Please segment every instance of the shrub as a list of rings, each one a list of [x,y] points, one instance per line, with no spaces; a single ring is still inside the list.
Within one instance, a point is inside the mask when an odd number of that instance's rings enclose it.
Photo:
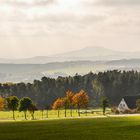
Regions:
[[[111,110],[111,112],[115,114],[119,114],[120,113],[117,107],[112,107]]]
[[[138,113],[137,109],[128,109],[124,111],[124,114],[133,114]]]

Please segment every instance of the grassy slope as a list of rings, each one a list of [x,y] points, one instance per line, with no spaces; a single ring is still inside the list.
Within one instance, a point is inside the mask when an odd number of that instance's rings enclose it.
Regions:
[[[139,133],[140,135],[140,117],[121,117],[117,118],[108,118],[88,119],[72,119],[56,120],[40,121],[10,122],[1,122],[0,125],[0,139],[3,140],[139,140],[140,138]]]

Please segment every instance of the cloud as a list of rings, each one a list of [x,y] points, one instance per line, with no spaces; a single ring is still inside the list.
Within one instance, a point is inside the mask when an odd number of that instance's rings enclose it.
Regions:
[[[97,4],[105,6],[131,6],[135,5],[136,6],[140,6],[140,0],[97,0],[96,3]]]
[[[134,29],[137,28],[140,22],[139,18],[140,12],[139,8],[132,8],[131,6],[132,0],[87,0],[59,0],[2,0],[0,3],[3,3],[0,6],[0,20],[1,18],[0,27],[1,25],[0,34],[3,35],[13,35],[17,36],[28,35],[34,36],[38,35],[42,36],[56,34],[63,34],[71,33],[79,32],[78,33],[83,31],[88,34],[92,34],[93,31],[98,33],[100,28],[104,28],[106,32],[113,32],[113,30],[121,28],[128,30],[130,25],[131,26],[135,25]],[[132,10],[126,8],[118,5],[124,5],[124,3],[130,6]],[[133,0],[135,4],[140,2],[136,0]],[[107,4],[111,7],[106,7]],[[91,5],[90,9],[88,5]],[[115,5],[118,8],[114,8]],[[99,6],[102,5],[103,7]]]
[[[48,5],[53,4],[57,1],[55,0],[2,0],[0,3],[6,4],[12,6],[19,6],[23,7],[34,6],[44,6]]]
[[[15,46],[25,48],[25,45],[28,53],[28,48],[42,46],[46,47],[51,46],[50,49],[54,46],[54,48],[65,49],[65,47],[69,45],[69,48],[77,46],[84,47],[90,45],[101,45],[106,46],[110,45],[122,48],[128,46],[135,45],[139,47],[140,43],[139,39],[140,33],[140,27],[139,29],[140,21],[140,0],[0,0],[0,39],[2,42],[5,38],[5,43],[1,44],[2,47]],[[36,41],[39,38],[44,38],[43,40],[39,40],[37,44]],[[15,42],[12,46],[11,42]],[[10,45],[4,45],[8,43]],[[25,38],[29,41],[23,39]],[[42,43],[42,45],[39,44]]]
[[[66,3],[70,0],[35,0],[31,1],[23,0],[4,0],[2,5],[0,5],[0,17],[1,21],[0,26],[2,27],[0,30],[0,36],[4,35],[4,36],[8,35],[17,36],[29,35],[34,36],[39,35],[41,36],[46,35],[68,33],[73,32],[77,30],[84,30],[89,27],[87,26],[95,26],[96,24],[104,21],[106,17],[102,14],[98,14],[89,12],[88,11],[85,7],[79,7],[82,6],[73,1],[73,3]],[[53,6],[46,7],[46,5],[50,5],[51,3]],[[32,8],[25,8],[29,6]],[[56,4],[58,1],[58,5]]]

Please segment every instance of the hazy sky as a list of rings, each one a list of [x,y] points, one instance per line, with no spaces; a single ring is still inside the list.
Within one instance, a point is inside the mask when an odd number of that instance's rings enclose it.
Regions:
[[[102,46],[113,49],[117,50],[130,51],[140,51],[140,0],[0,0],[0,57],[16,58],[37,56],[44,55],[49,55],[62,52],[66,52],[71,50],[75,50],[89,46]]]

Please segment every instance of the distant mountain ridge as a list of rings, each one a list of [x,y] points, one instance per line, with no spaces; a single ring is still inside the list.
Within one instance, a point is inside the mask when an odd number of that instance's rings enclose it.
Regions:
[[[78,50],[65,53],[53,55],[51,56],[38,56],[30,58],[18,59],[8,59],[0,58],[0,63],[4,63],[21,64],[42,64],[54,62],[58,62],[73,61],[86,61],[84,60],[91,61],[101,61],[105,60],[107,61],[112,60],[129,59],[137,59],[135,58],[139,59],[140,57],[140,52],[125,52],[117,51],[109,49],[102,47],[88,47]]]

